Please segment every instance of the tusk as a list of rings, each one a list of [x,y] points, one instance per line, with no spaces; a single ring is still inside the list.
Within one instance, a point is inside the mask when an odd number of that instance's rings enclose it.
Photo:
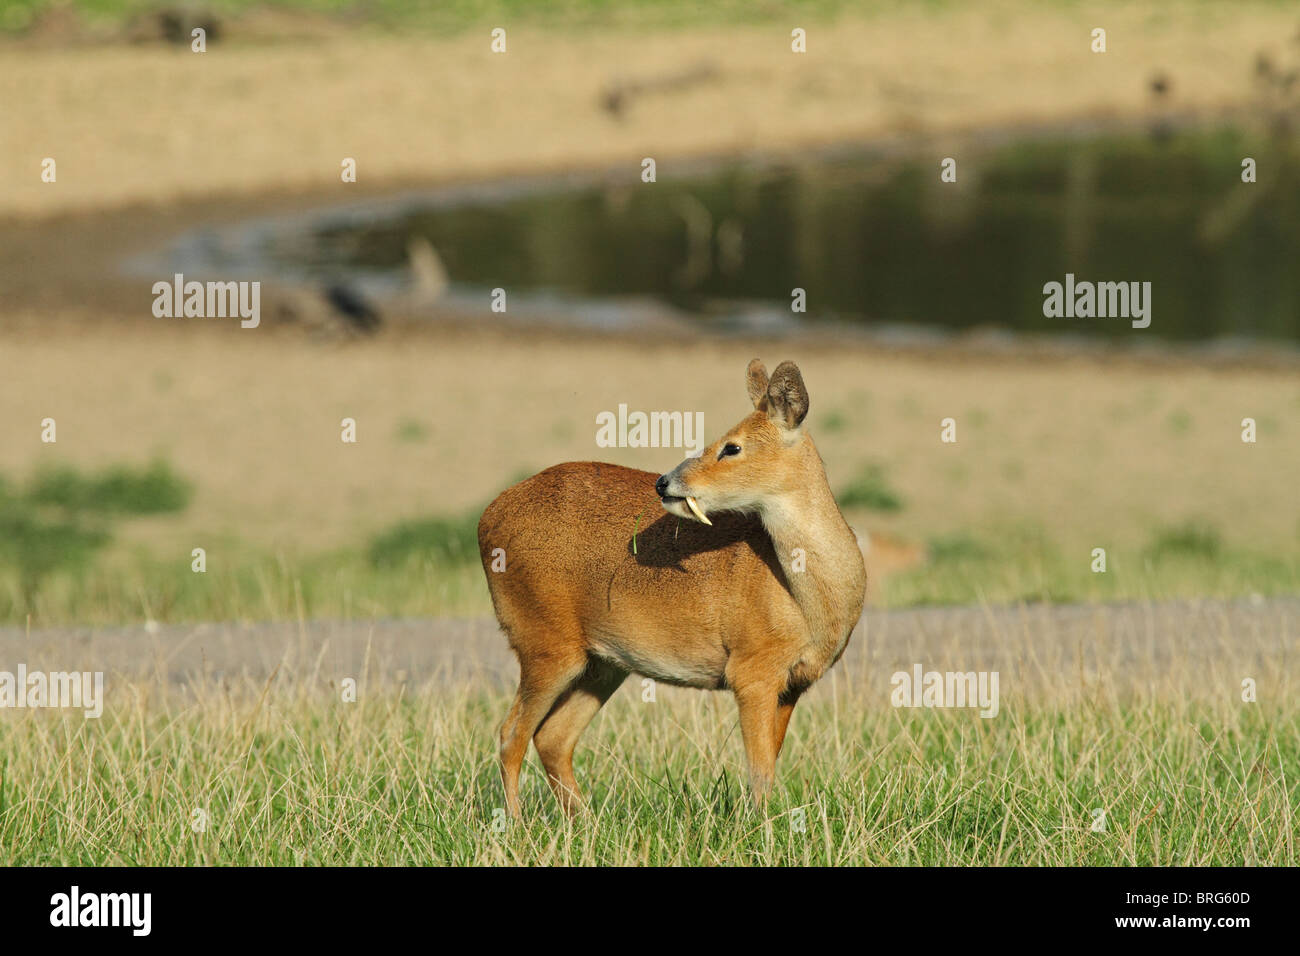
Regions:
[[[707,525],[711,525],[712,523],[699,506],[694,497],[688,495],[685,500],[689,508],[699,521]]]

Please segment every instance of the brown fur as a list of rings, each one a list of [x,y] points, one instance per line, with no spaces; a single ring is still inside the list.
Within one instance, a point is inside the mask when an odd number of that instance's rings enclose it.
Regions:
[[[660,506],[655,474],[592,461],[554,466],[506,490],[485,510],[479,525],[480,551],[497,617],[520,661],[520,688],[500,733],[502,771],[508,810],[518,817],[518,774],[532,738],[561,805],[570,813],[581,805],[571,758],[581,732],[630,671],[682,686],[732,690],[737,699],[754,795],[764,800],[793,708],[801,693],[840,657],[861,612],[866,581],[861,552],[831,495],[817,450],[800,426],[809,405],[797,367],[784,362],[771,382],[757,360],[747,375],[754,412],[695,459],[688,459],[667,477],[673,488],[696,497],[714,522],[708,526]],[[742,454],[718,458],[725,442],[741,444]],[[493,572],[493,550],[504,549],[506,569]],[[795,548],[802,550],[807,567],[801,571]]]

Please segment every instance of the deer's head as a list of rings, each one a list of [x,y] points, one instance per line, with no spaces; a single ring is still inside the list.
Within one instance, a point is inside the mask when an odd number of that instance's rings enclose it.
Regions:
[[[710,524],[709,512],[732,511],[762,514],[794,493],[810,478],[806,468],[807,437],[801,427],[809,407],[809,399],[800,371],[793,362],[783,361],[770,378],[762,362],[755,358],[747,368],[747,388],[755,410],[702,451],[698,457],[688,458],[657,481],[656,486],[663,507],[672,514]]]

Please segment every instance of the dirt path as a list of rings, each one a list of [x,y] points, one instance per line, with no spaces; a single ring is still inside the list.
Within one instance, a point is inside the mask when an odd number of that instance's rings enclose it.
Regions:
[[[1262,696],[1293,693],[1300,662],[1300,598],[1261,601],[1209,601],[1096,606],[969,607],[868,612],[834,677],[853,690],[887,696],[891,674],[921,664],[925,670],[999,671],[1002,693],[1043,693],[1054,699],[1113,691],[1238,699],[1242,678],[1256,679]],[[115,679],[176,687],[201,676],[258,691],[274,671],[283,682],[326,682],[368,674],[371,683],[447,688],[467,682],[492,689],[511,690],[518,669],[493,619],[185,625],[146,629],[59,629],[26,633],[14,628],[0,629],[0,670],[13,670],[21,661],[30,670],[103,670],[110,688]]]

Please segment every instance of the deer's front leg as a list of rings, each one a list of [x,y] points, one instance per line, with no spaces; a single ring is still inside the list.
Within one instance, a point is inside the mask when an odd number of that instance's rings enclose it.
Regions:
[[[748,763],[751,792],[757,806],[762,807],[772,787],[777,749],[774,731],[776,725],[779,689],[763,683],[736,688],[735,693],[738,705],[742,736]]]

